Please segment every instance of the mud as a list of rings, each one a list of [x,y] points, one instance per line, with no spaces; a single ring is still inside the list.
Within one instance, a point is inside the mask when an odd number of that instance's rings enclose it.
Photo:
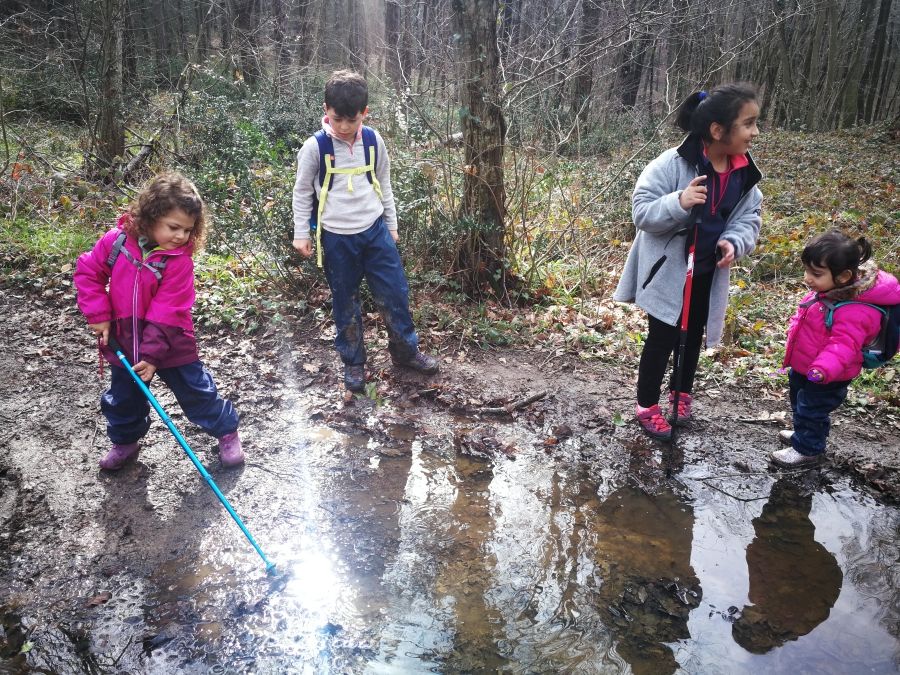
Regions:
[[[615,422],[616,412],[628,421],[635,378],[632,367],[539,359],[524,351],[441,353],[443,374],[428,379],[391,367],[386,348],[369,352],[378,390],[369,397],[344,397],[338,361],[326,335],[286,327],[257,338],[200,332],[202,358],[241,413],[247,463],[237,470],[220,467],[214,441],[191,429],[163,385],[153,385],[160,400],[280,573],[266,577],[261,561],[162,424],[156,420],[137,460],[115,474],[97,469],[106,447],[95,348],[75,309],[7,291],[0,298],[0,315],[6,326],[0,358],[4,394],[0,409],[0,673],[623,673],[896,673],[898,663],[900,512],[894,504],[898,447],[891,429],[838,412],[829,463],[819,471],[775,472],[766,464],[786,402],[770,393],[698,382],[695,422],[682,433],[675,452]],[[542,391],[546,396],[507,415],[481,411],[512,405]]]

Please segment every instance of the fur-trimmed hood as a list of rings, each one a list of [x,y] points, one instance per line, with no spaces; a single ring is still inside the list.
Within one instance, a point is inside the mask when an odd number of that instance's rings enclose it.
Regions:
[[[851,283],[842,287],[837,287],[832,289],[823,295],[829,300],[836,303],[856,299],[862,294],[875,287],[878,280],[879,271],[875,263],[871,260],[860,265],[856,279]]]

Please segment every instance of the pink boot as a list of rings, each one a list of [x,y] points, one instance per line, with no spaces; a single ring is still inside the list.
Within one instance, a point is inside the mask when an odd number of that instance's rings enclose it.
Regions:
[[[244,461],[244,454],[242,450],[242,446],[237,430],[218,439],[220,458],[223,465],[228,467],[240,464]]]
[[[121,469],[130,458],[136,457],[139,451],[139,442],[127,444],[120,444],[114,443],[111,449],[108,453],[99,463],[101,468],[108,470],[116,470]]]
[[[692,398],[688,393],[681,392],[679,396],[679,402],[677,416],[677,421],[679,425],[692,419],[692,415],[691,410]],[[674,391],[670,391],[668,398],[671,410],[674,403]]]

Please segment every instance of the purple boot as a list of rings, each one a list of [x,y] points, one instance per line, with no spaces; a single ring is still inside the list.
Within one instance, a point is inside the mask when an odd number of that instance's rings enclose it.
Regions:
[[[101,468],[108,470],[116,470],[121,469],[130,458],[136,457],[139,451],[139,442],[127,444],[120,444],[114,443],[111,449],[108,453],[99,463]]]
[[[227,467],[234,466],[241,464],[244,460],[244,454],[242,450],[242,446],[237,430],[218,439],[220,458],[223,465]]]

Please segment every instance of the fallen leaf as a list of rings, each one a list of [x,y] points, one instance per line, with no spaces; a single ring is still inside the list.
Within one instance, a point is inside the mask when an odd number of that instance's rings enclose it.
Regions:
[[[314,364],[312,364],[306,363],[308,364],[303,364],[303,369],[308,372],[313,373],[317,373],[319,370],[318,366]]]
[[[85,604],[85,607],[98,606],[103,603],[107,602],[111,597],[111,592],[103,592],[92,599]]]

